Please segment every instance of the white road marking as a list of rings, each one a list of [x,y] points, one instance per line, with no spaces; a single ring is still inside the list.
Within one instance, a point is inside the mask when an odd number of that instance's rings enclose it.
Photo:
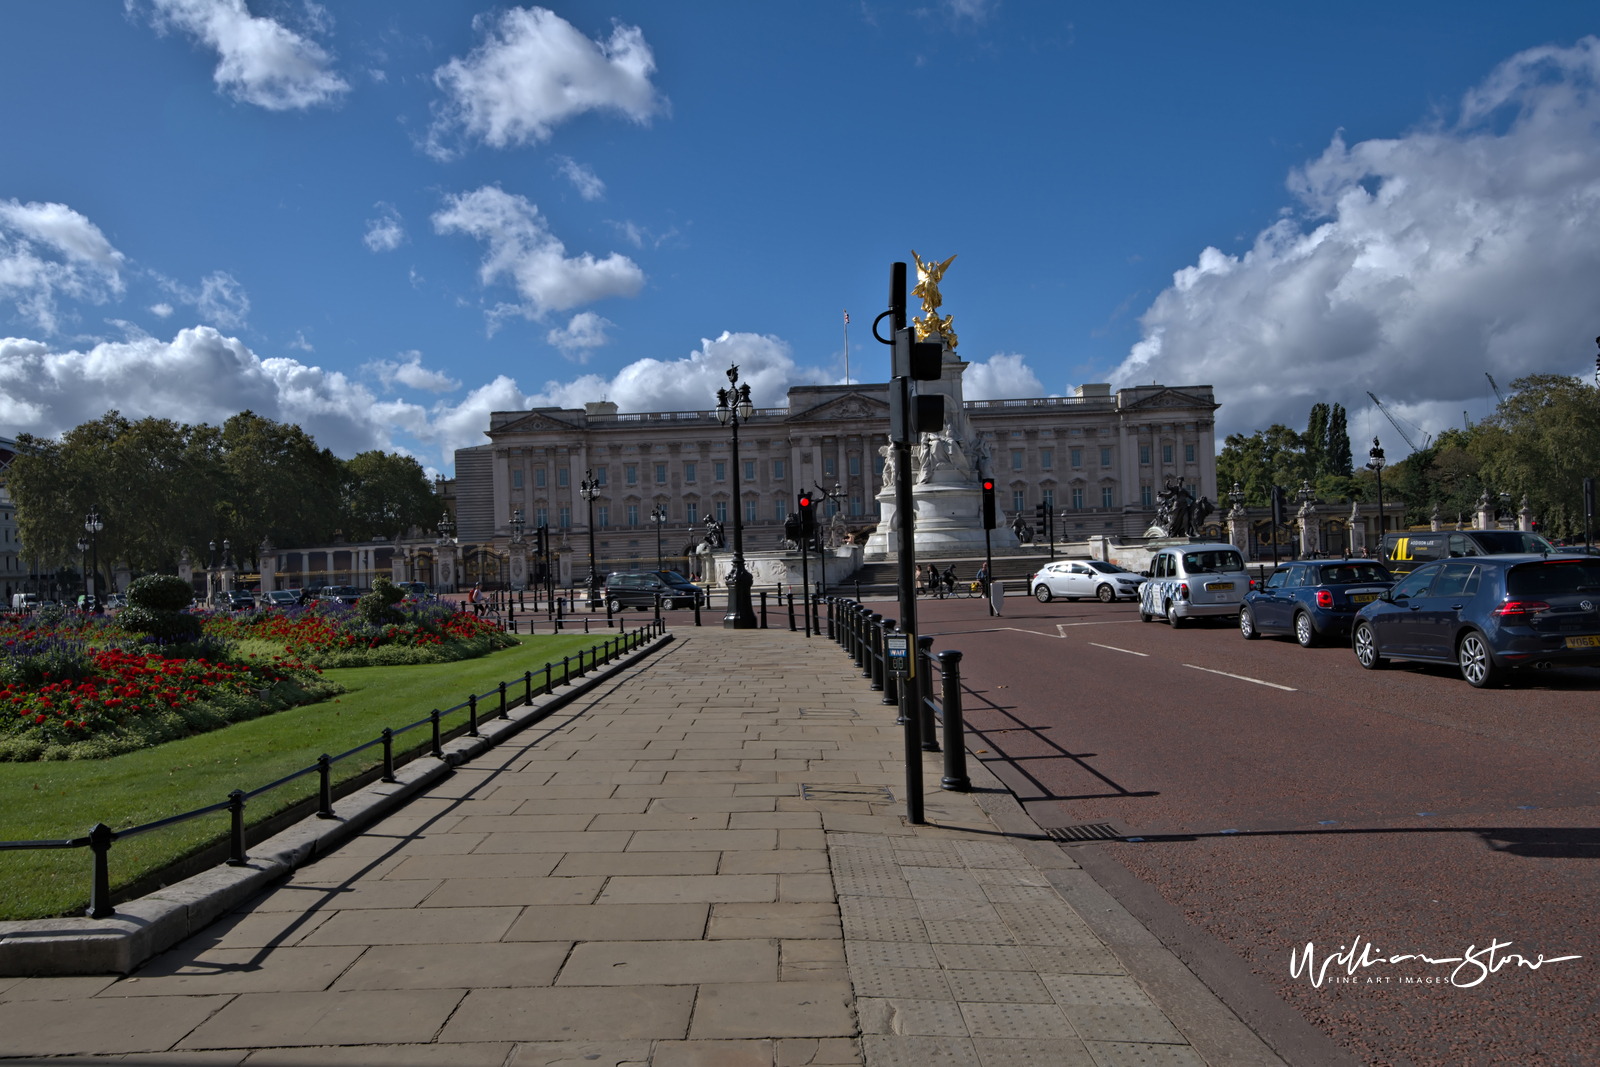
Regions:
[[[1090,626],[1124,624],[1132,623],[1139,620],[1128,619],[1126,620],[1092,621],[1062,624],[1056,624],[1059,636],[1066,638],[1065,629],[1069,627]]]
[[[1203,671],[1278,689],[1283,691],[1294,692],[1298,691],[1296,688],[1236,674],[1190,664],[1183,664],[1186,667]]]
[[[1149,654],[1102,644],[1095,642],[1087,642],[1092,646],[1110,650],[1116,651],[1141,657],[1148,658]]]

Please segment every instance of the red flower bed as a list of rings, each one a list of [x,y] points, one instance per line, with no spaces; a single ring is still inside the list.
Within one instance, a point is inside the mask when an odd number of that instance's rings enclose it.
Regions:
[[[199,659],[169,659],[153,653],[112,648],[84,650],[93,670],[86,678],[53,680],[47,676],[39,686],[12,684],[0,689],[0,732],[27,736],[46,743],[69,744],[109,730],[137,716],[231,693],[246,695],[307,671],[320,671],[289,657],[278,656],[265,663],[220,663]]]

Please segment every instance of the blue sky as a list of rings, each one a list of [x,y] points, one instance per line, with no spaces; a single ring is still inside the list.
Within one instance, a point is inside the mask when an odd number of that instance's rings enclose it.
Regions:
[[[447,471],[450,448],[479,441],[488,409],[611,397],[628,409],[704,406],[729,359],[750,368],[762,403],[779,403],[787,385],[843,379],[843,309],[851,311],[852,378],[881,380],[885,351],[868,338],[893,259],[959,253],[942,287],[970,369],[969,396],[1062,393],[1085,381],[1215,383],[1225,432],[1303,416],[1315,400],[1343,401],[1366,431],[1369,387],[1426,430],[1485,415],[1488,370],[1504,385],[1523,372],[1592,370],[1592,292],[1600,245],[1596,16],[1591,5],[1080,5],[1061,3],[563,4],[551,10],[447,3],[135,0],[127,5],[63,0],[0,7],[0,435],[58,432],[107,409],[213,422],[244,406],[304,424],[339,452],[398,446]]]

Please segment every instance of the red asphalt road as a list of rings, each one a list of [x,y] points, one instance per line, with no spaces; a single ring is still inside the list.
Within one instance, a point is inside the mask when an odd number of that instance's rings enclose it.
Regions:
[[[1229,621],[1179,631],[1138,621],[1135,605],[1011,600],[994,620],[980,600],[921,601],[920,628],[940,649],[961,649],[970,746],[1046,827],[1111,821],[1132,834],[1179,836],[1102,846],[1208,935],[1230,947],[1287,1003],[1363,1062],[1389,1065],[1600,1064],[1600,997],[1596,991],[1600,892],[1600,670],[1547,671],[1507,689],[1474,691],[1452,669],[1394,664],[1387,671],[1363,672],[1346,646],[1305,650],[1286,637],[1245,642]],[[1401,953],[1453,958],[1496,939],[1529,958],[1582,955],[1535,971],[1510,964],[1469,989],[1448,984],[1454,964],[1397,963],[1357,968],[1355,982],[1320,985],[1290,977],[1289,954],[1314,941],[1318,959],[1359,937],[1375,946],[1367,959]],[[1402,984],[1400,978],[1423,976],[1441,984]]]

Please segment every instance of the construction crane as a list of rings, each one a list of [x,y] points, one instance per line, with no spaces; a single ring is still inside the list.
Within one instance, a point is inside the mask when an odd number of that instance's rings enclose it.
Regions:
[[[1414,452],[1425,450],[1431,442],[1432,435],[1424,433],[1423,442],[1419,447],[1413,439],[1402,426],[1400,421],[1372,392],[1368,391],[1367,395],[1392,424],[1410,449]],[[1420,427],[1413,427],[1420,431]]]
[[[1489,382],[1499,403],[1504,405],[1505,398],[1491,374],[1485,371],[1485,375]]]

